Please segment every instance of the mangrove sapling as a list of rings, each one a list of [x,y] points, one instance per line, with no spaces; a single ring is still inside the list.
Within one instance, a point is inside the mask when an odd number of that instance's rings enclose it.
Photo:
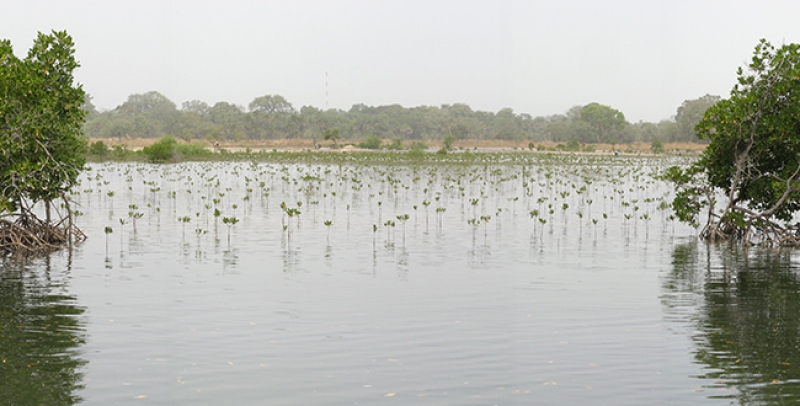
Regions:
[[[231,230],[232,226],[233,226],[239,222],[239,219],[235,217],[223,217],[223,223],[228,226],[228,232],[227,237],[228,245],[230,245],[230,238]]]
[[[476,232],[478,225],[479,223],[480,225],[480,220],[476,219],[477,218],[467,219],[467,224],[471,226],[472,230],[472,235],[473,249],[474,251],[475,244],[475,240]]]
[[[472,205],[473,211],[473,218],[476,218],[477,216],[477,206],[480,200],[481,199],[475,198],[473,198],[469,200],[471,205]]]
[[[119,219],[120,227],[120,244],[122,247],[124,226],[126,224],[128,224],[128,220],[121,218]]]
[[[191,221],[191,217],[187,216],[181,216],[183,217],[179,217],[178,220],[181,224],[182,228],[182,235],[185,239],[185,224]]]
[[[489,220],[491,220],[492,217],[489,215],[484,215],[480,217],[481,222],[483,222],[484,226],[484,232],[485,242],[488,234],[487,227]]]
[[[390,234],[391,229],[388,227],[393,227],[396,225],[395,224],[392,220],[388,220],[383,224],[387,231],[387,245],[391,245],[392,238],[391,237],[391,232]]]
[[[425,209],[426,217],[426,232],[428,229],[428,225],[429,223],[428,218],[429,220],[428,213],[428,207],[431,203],[431,202],[427,200],[423,200],[423,202],[422,203]]]
[[[373,252],[375,252],[376,248],[376,238],[378,227],[376,224],[373,224]]]
[[[535,209],[533,211],[532,209],[529,213],[531,219],[535,219],[538,218],[539,214],[539,211]],[[533,233],[535,236],[536,230],[536,221],[534,221],[533,226]]]
[[[629,230],[629,221],[633,216],[633,214],[628,213],[624,213],[623,216],[625,220],[622,225],[624,234],[627,234]]]
[[[108,257],[108,244],[109,236],[113,231],[112,227],[108,226],[107,225],[104,229],[105,237],[105,247],[106,257]]]
[[[543,234],[545,226],[547,222],[547,220],[543,218],[539,217],[538,220],[541,225],[539,232],[539,236],[540,244],[543,245]]]
[[[641,218],[645,221],[646,235],[646,239],[648,238],[649,234],[649,221],[651,218],[649,214],[647,213],[645,213],[641,215]]]
[[[204,209],[205,226],[208,227],[209,225],[209,221],[208,214],[212,207],[210,204],[205,204],[204,207],[205,211]]]
[[[327,229],[327,239],[329,243],[330,232],[330,228],[333,223],[332,220],[325,220],[324,223]]]
[[[202,236],[207,234],[208,232],[208,230],[200,229],[202,228],[196,228],[195,231],[197,239],[197,249],[199,252],[200,248],[200,240]]]
[[[215,221],[214,223],[215,237],[215,239],[218,233],[218,220],[222,213],[218,208],[215,208],[213,212],[214,219]]]
[[[285,202],[281,202],[281,208],[287,216],[286,226],[285,224],[283,228],[287,233],[287,241],[290,242],[291,232],[290,222],[291,218],[295,217],[300,215],[299,205],[298,208],[290,208]],[[298,206],[300,203],[298,201]]]
[[[133,231],[135,235],[137,233],[137,229],[136,224],[138,223],[135,221],[143,217],[143,213],[139,212],[130,212],[128,214],[131,219],[132,219]]]
[[[403,230],[403,246],[405,246],[405,225],[406,221],[410,218],[408,214],[404,214],[402,215],[397,215],[396,218],[401,222]]]

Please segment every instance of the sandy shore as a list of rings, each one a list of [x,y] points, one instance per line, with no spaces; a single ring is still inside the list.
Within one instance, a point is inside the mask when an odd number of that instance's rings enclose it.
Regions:
[[[220,141],[216,147],[232,151],[244,151],[249,149],[254,152],[276,150],[293,150],[314,149],[313,140],[297,139],[277,139],[268,140]],[[528,149],[530,141],[481,140],[459,140],[454,143],[454,149],[474,149],[490,151],[494,150],[501,151]],[[651,145],[647,143],[619,144],[588,144],[594,151],[601,152],[621,151],[625,152],[646,153],[650,152]],[[156,138],[134,138],[132,139],[90,139],[90,142],[102,141],[110,147],[117,145],[122,145],[131,150],[137,150],[157,142]],[[666,143],[663,148],[667,151],[675,151],[700,152],[706,147],[702,144],[690,143]],[[338,140],[339,147],[346,150],[355,150],[359,140]],[[551,141],[533,142],[535,148],[553,149],[559,144]],[[430,148],[441,148],[442,144],[440,140],[422,140]],[[323,141],[319,145],[324,149],[329,149],[333,144],[329,141]],[[198,141],[207,145],[210,150],[216,146],[207,141]],[[409,147],[413,141],[405,141],[404,146]],[[384,140],[387,146],[392,140]]]

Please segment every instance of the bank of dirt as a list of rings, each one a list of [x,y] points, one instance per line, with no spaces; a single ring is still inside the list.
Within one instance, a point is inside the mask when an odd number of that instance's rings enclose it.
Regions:
[[[314,150],[314,140],[300,139],[275,139],[273,140],[250,140],[213,142],[209,141],[193,141],[204,143],[209,150],[224,149],[231,152],[243,152],[249,150],[255,152],[278,150],[282,151],[301,150]],[[498,151],[529,150],[532,145],[534,150],[545,151],[558,150],[560,144],[561,148],[566,144],[547,141],[474,140],[459,140],[454,143],[454,149],[474,149],[486,151]],[[617,151],[623,153],[646,154],[651,152],[651,143],[634,143],[630,144],[582,144],[582,152],[610,153]],[[124,139],[91,139],[90,142],[102,141],[110,147],[120,145],[135,151],[159,141],[155,138],[126,138]],[[691,143],[664,143],[664,150],[694,153],[699,153],[705,148],[705,144]],[[344,140],[338,140],[338,146],[343,150],[355,150],[360,140]],[[422,140],[430,148],[437,149],[442,147],[441,140]],[[330,149],[333,143],[329,141],[322,141],[317,143],[321,149]],[[420,140],[405,140],[403,146],[408,147],[413,143]],[[384,140],[385,145],[391,144],[391,140]]]

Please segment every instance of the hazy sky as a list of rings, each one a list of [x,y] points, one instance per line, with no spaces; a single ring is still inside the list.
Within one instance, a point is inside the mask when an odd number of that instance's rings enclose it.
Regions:
[[[0,38],[11,40],[17,55],[24,56],[37,32],[66,29],[75,39],[78,58],[82,65],[75,75],[100,109],[111,109],[124,102],[130,94],[156,90],[178,104],[195,98],[211,105],[221,100],[246,106],[256,97],[268,94],[281,94],[298,109],[304,105],[348,109],[354,104],[419,106],[464,103],[477,110],[495,111],[507,107],[536,116],[563,113],[572,106],[598,102],[621,110],[631,122],[668,119],[682,102],[709,93],[726,97],[734,83],[736,68],[746,62],[762,36],[775,44],[800,42],[800,1],[712,1],[580,0],[568,1],[372,0],[212,1],[144,0],[128,1],[0,0]]]

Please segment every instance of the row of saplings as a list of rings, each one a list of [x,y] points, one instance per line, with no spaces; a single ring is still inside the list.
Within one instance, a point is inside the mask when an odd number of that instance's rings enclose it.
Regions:
[[[699,137],[710,141],[701,158],[689,168],[672,167],[664,177],[675,184],[676,193],[672,206],[678,219],[697,226],[706,222],[699,235],[707,241],[738,241],[745,245],[800,246],[796,228],[789,225],[800,208],[800,80],[800,44],[786,44],[777,49],[763,39],[756,47],[751,63],[739,70],[738,84],[731,92],[730,98],[721,100],[707,110],[696,128]],[[74,186],[84,165],[85,140],[80,132],[86,115],[81,108],[85,95],[80,86],[73,84],[72,70],[77,67],[71,38],[64,32],[54,32],[49,35],[39,34],[26,59],[17,59],[8,41],[0,41],[0,132],[0,252],[6,255],[48,252],[86,237],[75,227],[66,193]],[[159,153],[170,154],[176,145],[168,140],[149,152],[165,161]],[[34,206],[44,218],[36,216]],[[336,139],[336,133],[325,138]]]

